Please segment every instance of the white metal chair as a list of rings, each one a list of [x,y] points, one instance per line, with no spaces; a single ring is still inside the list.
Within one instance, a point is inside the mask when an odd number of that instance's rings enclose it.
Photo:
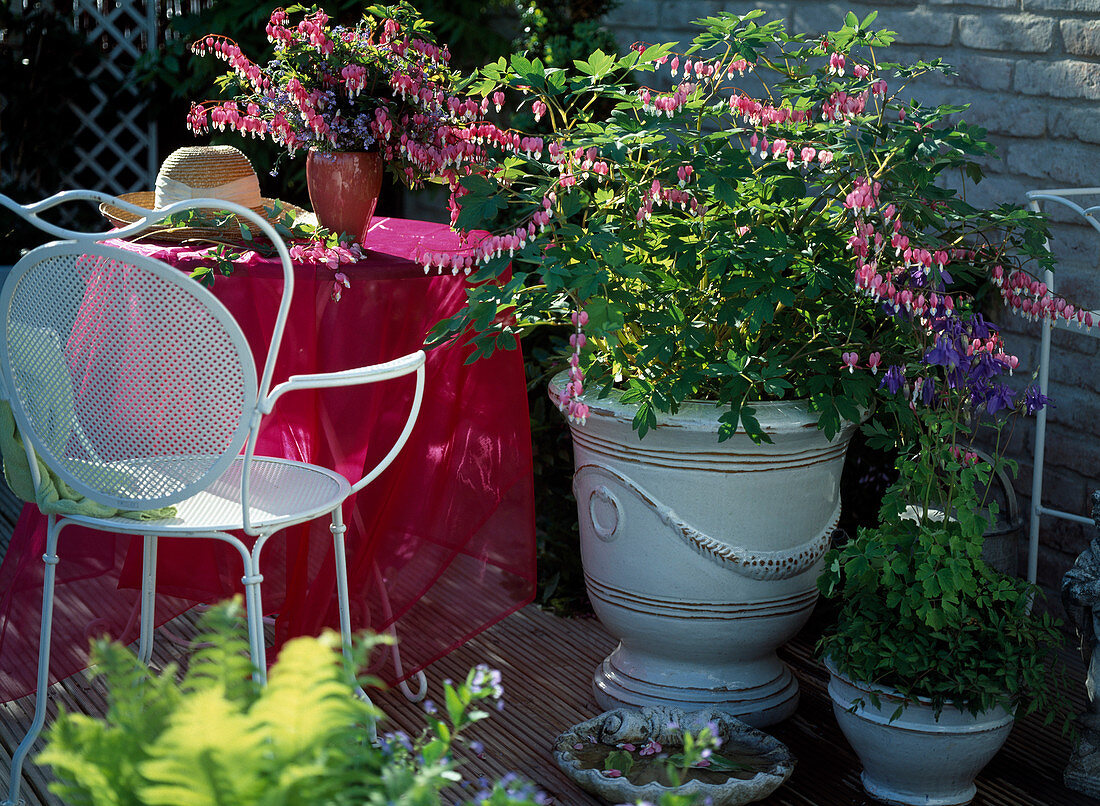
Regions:
[[[1031,499],[1027,577],[1030,582],[1036,582],[1041,516],[1046,515],[1091,526],[1093,522],[1092,518],[1042,505],[1042,498],[1047,412],[1044,407],[1036,415]],[[1034,190],[1026,193],[1030,209],[1037,212],[1041,211],[1043,203],[1053,203],[1071,211],[1100,233],[1100,203],[1084,207],[1073,200],[1091,198],[1100,202],[1100,187],[1089,188]],[[1051,338],[1052,327],[1100,339],[1100,328],[1090,330],[1070,324],[1061,318],[1054,324],[1044,317],[1041,321],[1041,336],[1039,366],[1039,390],[1045,395],[1049,389]],[[1055,289],[1055,274],[1049,270],[1044,273],[1043,281],[1052,294]],[[1093,318],[1100,323],[1100,311],[1092,311]],[[1050,251],[1049,240],[1045,247]]]
[[[35,719],[13,757],[7,806],[18,803],[22,765],[44,723],[58,539],[67,524],[144,536],[139,655],[147,663],[152,649],[158,536],[216,539],[233,545],[242,559],[250,650],[257,681],[266,680],[260,560],[264,544],[277,530],[329,514],[334,543],[340,626],[346,652],[351,644],[342,507],[345,500],[376,478],[397,456],[414,426],[423,397],[425,353],[418,351],[385,363],[338,372],[295,376],[272,387],[272,376],[293,293],[294,277],[288,250],[271,225],[246,207],[211,199],[185,200],[153,214],[101,193],[71,190],[23,207],[0,195],[0,205],[61,240],[33,249],[13,267],[0,293],[0,380],[24,443],[36,490],[41,482],[35,454],[66,484],[92,501],[121,510],[146,510],[174,504],[177,516],[153,521],[69,514],[48,516]],[[251,223],[273,243],[283,266],[284,289],[265,362],[259,377],[245,335],[228,310],[205,287],[165,263],[97,242],[109,237],[130,238],[167,217],[191,209],[226,210]],[[354,483],[331,470],[306,463],[254,455],[260,422],[283,394],[295,390],[371,383],[416,374],[413,402],[399,437],[382,460]],[[42,212],[71,201],[105,202],[148,217],[114,233],[78,233],[42,220]],[[244,531],[248,543],[229,532]],[[92,362],[73,357],[94,354]]]

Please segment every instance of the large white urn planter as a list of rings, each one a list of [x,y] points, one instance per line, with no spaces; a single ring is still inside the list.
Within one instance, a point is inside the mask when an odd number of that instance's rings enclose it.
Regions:
[[[686,710],[719,709],[760,727],[789,717],[797,705],[798,683],[775,652],[805,624],[817,599],[816,578],[840,513],[839,479],[854,424],[829,441],[816,426],[816,417],[800,402],[756,405],[757,418],[774,443],[757,445],[741,432],[721,443],[717,438],[719,410],[705,404],[687,404],[640,439],[631,424],[635,409],[615,398],[586,400],[591,409],[585,425],[571,424],[575,463],[573,488],[578,504],[581,550],[587,590],[597,617],[621,643],[594,673],[595,696],[601,708],[672,706]],[[553,397],[564,380],[560,375],[550,384]]]
[[[863,765],[861,780],[867,793],[879,801],[907,806],[960,806],[971,802],[976,793],[975,778],[1005,743],[1014,723],[1014,714],[1000,707],[974,715],[954,707],[946,707],[937,716],[929,702],[907,703],[894,690],[848,679],[828,664],[831,677],[828,689],[839,726]],[[892,719],[901,706],[900,715]]]

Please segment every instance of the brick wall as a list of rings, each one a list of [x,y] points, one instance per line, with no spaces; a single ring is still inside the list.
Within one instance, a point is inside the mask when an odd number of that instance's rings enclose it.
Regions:
[[[759,6],[797,32],[815,33],[838,27],[848,9],[861,17],[878,8],[876,27],[896,30],[898,57],[942,58],[958,70],[957,77],[922,79],[914,94],[928,102],[970,103],[967,119],[988,129],[1000,155],[987,164],[987,178],[967,196],[976,204],[1023,203],[1027,189],[1100,185],[1100,0],[935,0],[925,3],[883,1],[874,5],[849,5],[799,0],[788,2],[727,3],[714,0],[625,0],[606,20],[623,42],[688,40],[693,33],[690,20],[724,10],[741,14]],[[1058,404],[1049,414],[1044,482],[1046,504],[1074,512],[1089,515],[1089,492],[1100,487],[1100,360],[1095,339],[1056,331],[1053,341],[1052,394]],[[1058,259],[1057,287],[1088,307],[1100,308],[1100,233],[1056,214],[1052,247]],[[1076,554],[1087,544],[1093,530],[1049,517],[1043,523],[1039,581],[1054,588]],[[1007,315],[1000,316],[1012,349],[1021,357],[1020,377],[1035,371],[1038,354],[1038,326]],[[1008,454],[1021,462],[1017,488],[1025,515],[1031,484],[1032,429],[1030,422],[1014,432]],[[1026,549],[1021,545],[1021,568]],[[1100,204],[1100,195],[1088,203]]]

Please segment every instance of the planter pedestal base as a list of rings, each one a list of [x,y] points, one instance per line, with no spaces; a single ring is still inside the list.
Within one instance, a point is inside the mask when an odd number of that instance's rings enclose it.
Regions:
[[[965,806],[971,803],[977,792],[976,784],[961,788],[951,794],[938,797],[920,792],[899,791],[890,785],[881,783],[868,776],[866,772],[861,772],[861,782],[866,793],[877,801],[893,806],[911,806],[918,803],[922,806]]]
[[[798,684],[789,668],[774,655],[751,666],[741,663],[730,669],[700,667],[696,662],[686,669],[674,663],[653,658],[639,659],[621,645],[594,671],[593,686],[596,702],[605,710],[626,707],[668,706],[671,702],[686,710],[712,709],[732,715],[755,727],[772,725],[792,715],[798,704]],[[753,682],[745,680],[746,672]]]

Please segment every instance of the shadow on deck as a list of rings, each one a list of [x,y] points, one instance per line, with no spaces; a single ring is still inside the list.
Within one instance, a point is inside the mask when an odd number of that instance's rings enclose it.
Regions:
[[[566,727],[599,713],[590,687],[591,672],[615,644],[596,620],[563,620],[529,605],[428,668],[430,698],[440,701],[443,678],[461,679],[478,662],[503,671],[506,707],[469,731],[468,739],[478,739],[485,747],[483,755],[464,758],[463,775],[469,781],[516,772],[536,782],[560,806],[594,806],[603,802],[576,788],[556,767],[549,749],[556,735]],[[764,802],[768,806],[862,806],[870,803],[859,786],[859,765],[837,727],[826,691],[826,672],[812,657],[813,623],[781,654],[792,666],[801,684],[802,697],[796,716],[768,730],[787,743],[799,761],[791,780]],[[1045,727],[1033,715],[1018,722],[1006,745],[978,781],[979,793],[974,803],[989,806],[1083,806],[1097,802],[1064,788],[1061,778],[1070,744],[1055,727]],[[51,688],[52,704],[89,713],[103,713],[103,691],[79,674]],[[0,768],[6,771],[11,751],[32,717],[30,698],[0,707]],[[417,733],[423,726],[422,707],[409,702],[395,689],[373,696],[390,720],[385,729]],[[47,777],[43,771],[29,764],[24,773],[27,806],[61,803],[47,791]],[[182,650],[158,633],[154,662],[162,664],[178,657]],[[193,634],[193,617],[187,613],[171,624],[176,633]],[[1067,653],[1071,681],[1084,680],[1082,663]],[[1074,690],[1075,704],[1079,706],[1083,692]]]

